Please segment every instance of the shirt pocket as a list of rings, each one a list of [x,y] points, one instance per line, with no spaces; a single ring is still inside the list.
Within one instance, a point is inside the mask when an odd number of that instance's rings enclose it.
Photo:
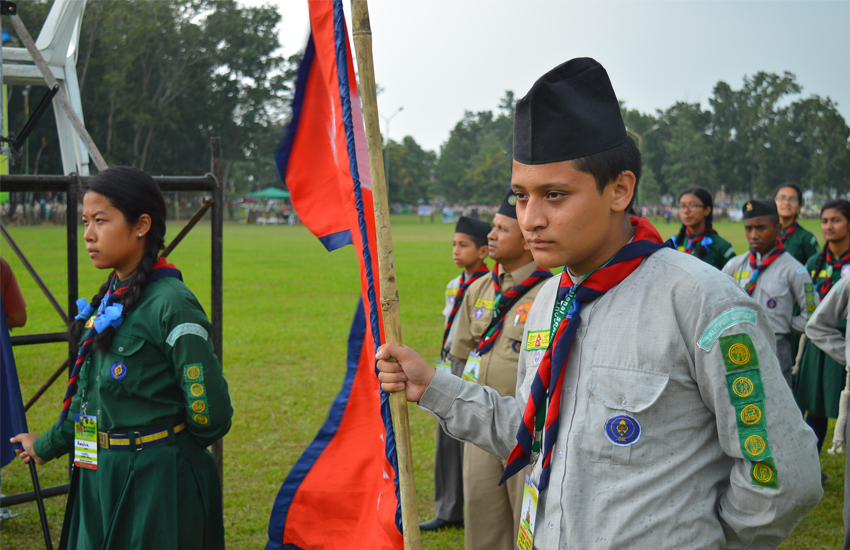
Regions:
[[[133,393],[137,386],[142,375],[143,362],[142,357],[145,340],[134,336],[122,334],[115,334],[102,364],[100,375],[101,388],[111,393],[118,395]]]
[[[791,304],[796,302],[792,295],[791,288],[786,281],[782,281],[769,277],[765,277],[770,271],[766,271],[758,280],[760,285],[762,294],[766,296],[760,305],[767,311],[791,309]]]
[[[662,397],[669,380],[668,373],[606,366],[594,366],[591,371],[587,388],[585,417],[580,442],[581,452],[589,461],[632,466],[648,466],[654,464],[666,452],[667,402]]]

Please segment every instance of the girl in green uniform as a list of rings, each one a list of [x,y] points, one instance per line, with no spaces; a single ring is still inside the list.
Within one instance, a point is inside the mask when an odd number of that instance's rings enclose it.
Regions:
[[[800,371],[794,386],[794,395],[799,406],[806,415],[806,421],[813,429],[818,439],[819,452],[826,437],[828,418],[837,418],[841,391],[844,387],[846,371],[844,366],[837,363],[828,355],[811,343],[807,343],[803,353]],[[823,234],[827,244],[822,252],[814,254],[807,260],[806,267],[822,300],[836,282],[842,277],[850,274],[850,202],[843,200],[833,200],[824,204],[821,211],[821,225]],[[837,327],[843,334],[846,329],[846,321],[842,320]]]
[[[674,246],[679,250],[692,255],[712,265],[718,269],[722,269],[729,260],[736,255],[730,243],[718,235],[712,227],[713,213],[713,202],[711,194],[707,190],[700,188],[693,188],[684,191],[679,196],[679,214],[682,224],[678,234],[672,237]]]
[[[71,337],[80,343],[80,353],[74,366],[59,422],[43,435],[20,434],[11,440],[23,445],[22,459],[40,464],[72,451],[75,459],[60,546],[77,550],[201,550],[225,548],[221,487],[215,463],[207,447],[229,432],[232,414],[228,388],[210,338],[211,326],[200,304],[182,281],[179,270],[157,257],[164,246],[166,206],[161,192],[150,176],[134,168],[118,167],[101,172],[88,183],[83,200],[84,241],[94,267],[111,270],[108,279],[88,305],[84,299],[77,302],[80,313],[70,327]]]
[[[774,196],[779,214],[782,227],[782,231],[779,237],[780,241],[785,245],[786,251],[802,263],[805,264],[811,256],[817,254],[819,250],[817,238],[810,232],[800,226],[797,219],[803,205],[802,191],[796,183],[784,183],[775,189]]]

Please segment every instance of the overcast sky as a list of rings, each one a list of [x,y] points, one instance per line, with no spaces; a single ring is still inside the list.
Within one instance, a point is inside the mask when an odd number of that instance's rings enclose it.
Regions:
[[[714,86],[720,79],[739,90],[744,78],[760,71],[795,74],[805,97],[814,94],[833,98],[845,120],[850,120],[850,1],[745,2],[741,1],[716,1],[616,2],[612,1],[476,0],[369,0],[376,79],[383,91],[378,98],[380,114],[385,117],[404,107],[391,121],[390,137],[396,141],[409,134],[423,147],[437,152],[465,111],[495,110],[506,89],[521,98],[539,76],[558,64],[573,57],[590,56],[606,67],[618,97],[629,107],[650,113],[669,107],[677,101],[700,102],[706,108]],[[280,38],[286,56],[303,49],[309,32],[307,0],[271,0],[283,15]],[[350,34],[350,2],[345,1]],[[269,3],[261,0],[245,0],[250,4]]]

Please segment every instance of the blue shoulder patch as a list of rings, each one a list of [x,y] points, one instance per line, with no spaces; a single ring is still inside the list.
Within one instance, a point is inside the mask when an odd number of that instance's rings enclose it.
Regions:
[[[799,273],[807,273],[807,270],[805,266],[801,267],[796,270],[798,274]]]

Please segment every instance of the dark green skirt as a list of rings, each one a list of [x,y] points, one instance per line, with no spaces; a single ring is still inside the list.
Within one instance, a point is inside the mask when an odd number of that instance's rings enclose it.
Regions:
[[[74,468],[59,550],[224,550],[224,534],[221,485],[212,454],[197,443],[189,433],[176,438],[175,443],[146,448],[138,452],[126,450],[114,451],[99,449],[97,471]]]
[[[840,393],[844,388],[846,377],[846,369],[810,342],[807,342],[801,363],[800,371],[797,376],[794,383],[794,396],[801,411],[837,419],[839,409]]]

